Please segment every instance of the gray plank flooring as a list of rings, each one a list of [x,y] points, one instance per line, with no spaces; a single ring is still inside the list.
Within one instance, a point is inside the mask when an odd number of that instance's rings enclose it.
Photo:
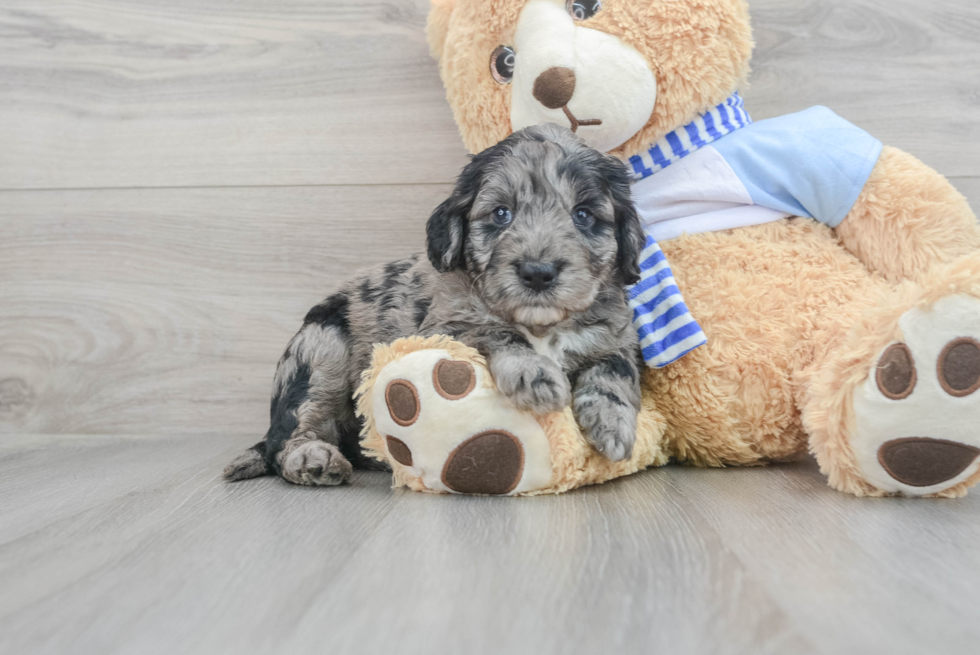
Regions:
[[[0,5],[0,564],[0,653],[440,652],[976,653],[980,642],[980,499],[942,502],[855,499],[830,491],[812,461],[765,469],[709,471],[670,467],[556,498],[512,500],[423,496],[390,489],[385,474],[357,473],[353,485],[327,490],[300,489],[271,478],[226,486],[218,477],[224,463],[263,433],[269,383],[276,360],[306,309],[354,269],[420,250],[423,224],[466,159],[423,35],[427,0],[84,0],[4,0]],[[756,120],[822,104],[944,172],[980,209],[980,6],[973,0],[752,0],[758,46],[746,102]]]
[[[407,652],[469,652],[942,653],[976,653],[980,571],[978,495],[956,502],[858,500],[828,490],[811,461],[767,469],[705,470],[671,467],[558,497],[519,499],[432,497],[389,489],[386,474],[358,473],[350,486],[309,491],[269,477],[229,486],[219,479],[218,470],[248,437],[48,436],[0,447],[0,493],[6,508],[0,543],[0,650],[13,653]]]

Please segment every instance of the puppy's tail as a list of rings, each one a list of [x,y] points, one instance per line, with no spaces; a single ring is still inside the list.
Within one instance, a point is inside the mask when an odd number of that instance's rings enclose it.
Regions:
[[[256,444],[234,459],[224,470],[223,475],[226,480],[231,482],[259,477],[272,474],[274,470],[266,463],[266,442],[262,441]]]

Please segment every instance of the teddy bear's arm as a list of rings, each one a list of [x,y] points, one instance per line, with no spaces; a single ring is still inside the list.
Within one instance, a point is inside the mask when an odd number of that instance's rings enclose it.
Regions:
[[[885,147],[868,181],[854,206],[836,230],[843,246],[859,258],[869,269],[882,275],[891,282],[918,278],[938,264],[948,263],[980,249],[980,230],[976,217],[963,196],[941,175],[912,156],[898,149]]]
[[[941,175],[905,152],[883,146],[876,138],[824,107],[813,107],[802,112],[759,121],[710,144],[732,170],[754,204],[796,216],[811,217],[836,229],[842,245],[871,269],[893,282],[918,278],[937,264],[948,263],[980,248],[980,229],[965,199]]]

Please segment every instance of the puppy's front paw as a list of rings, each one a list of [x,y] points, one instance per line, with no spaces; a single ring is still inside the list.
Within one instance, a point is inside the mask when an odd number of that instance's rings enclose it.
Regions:
[[[287,451],[281,465],[282,477],[291,483],[310,486],[337,486],[350,479],[352,466],[336,447],[326,442],[315,439],[302,441],[291,448],[287,445]]]
[[[512,401],[516,407],[538,414],[542,414],[560,410],[569,405],[571,396],[569,382],[561,368],[551,359],[535,354],[518,355],[506,354],[492,358],[490,364],[491,372],[499,390]]]
[[[630,404],[611,392],[594,387],[587,387],[577,391],[573,403],[573,408],[577,419],[587,439],[594,448],[612,461],[626,460],[631,456],[636,437],[637,411]]]

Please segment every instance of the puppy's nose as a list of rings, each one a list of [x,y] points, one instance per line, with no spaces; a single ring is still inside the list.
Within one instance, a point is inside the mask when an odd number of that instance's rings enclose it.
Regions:
[[[519,265],[519,275],[524,285],[533,291],[540,292],[545,290],[553,285],[558,274],[557,266],[553,263],[545,263],[537,261],[526,261]]]
[[[532,91],[533,95],[541,104],[550,109],[556,109],[564,107],[570,100],[575,90],[576,78],[574,70],[563,67],[553,67],[546,70],[537,77],[534,83]]]

